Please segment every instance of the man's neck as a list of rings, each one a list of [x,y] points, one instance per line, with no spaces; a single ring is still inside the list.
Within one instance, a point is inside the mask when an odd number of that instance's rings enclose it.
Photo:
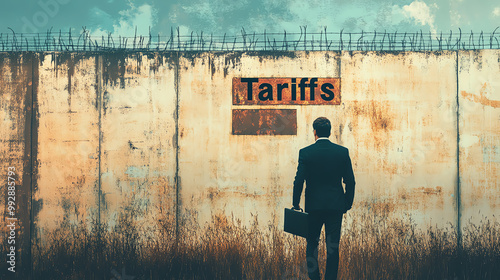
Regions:
[[[315,140],[317,141],[323,139],[329,140],[329,138],[327,137],[319,137]]]

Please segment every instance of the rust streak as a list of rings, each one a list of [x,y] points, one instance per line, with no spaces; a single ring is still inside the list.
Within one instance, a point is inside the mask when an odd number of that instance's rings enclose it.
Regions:
[[[428,195],[434,194],[436,195],[441,193],[442,191],[442,187],[440,186],[438,186],[434,188],[430,187],[421,187],[417,189],[417,191]]]
[[[484,83],[480,91],[480,96],[474,95],[476,94],[469,93],[465,91],[461,91],[462,96],[470,101],[477,103],[479,103],[485,106],[489,106],[495,108],[500,108],[500,101],[492,100],[488,99],[485,95],[487,84],[488,83]]]

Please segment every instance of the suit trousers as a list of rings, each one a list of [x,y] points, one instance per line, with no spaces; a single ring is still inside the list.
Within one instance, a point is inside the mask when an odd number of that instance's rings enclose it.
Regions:
[[[317,280],[321,279],[319,271],[318,258],[318,245],[322,227],[325,225],[327,256],[325,276],[325,280],[330,280],[337,279],[339,256],[339,244],[341,232],[341,228],[343,215],[343,211],[329,210],[316,210],[308,212],[309,234],[307,238],[306,260],[307,262],[308,275],[310,279]]]

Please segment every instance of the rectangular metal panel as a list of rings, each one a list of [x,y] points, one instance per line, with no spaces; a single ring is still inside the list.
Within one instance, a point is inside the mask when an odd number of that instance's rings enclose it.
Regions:
[[[500,73],[499,63],[500,59],[500,50],[481,50],[479,51],[460,51],[458,59],[459,63],[458,68],[459,88],[458,92],[459,118],[459,146],[460,150],[459,157],[460,210],[462,226],[466,227],[470,224],[480,224],[486,220],[493,222],[500,221],[498,216],[500,201],[500,150],[500,84],[498,80]]]
[[[176,169],[176,138],[175,111],[176,106],[175,71],[171,55],[117,52],[117,53],[103,55],[103,96],[101,130],[102,137],[101,148],[101,222],[107,224],[109,229],[127,219],[135,220],[126,230],[140,232],[142,238],[157,238],[157,230],[159,226],[171,227],[175,219],[176,199],[175,179]]]
[[[305,77],[299,78],[256,78],[234,77],[232,86],[233,100],[233,105],[339,105],[341,101],[341,93],[340,89],[341,85],[340,78],[309,78]]]
[[[232,135],[297,135],[297,115],[295,109],[232,109]]]
[[[342,61],[343,97],[341,110],[332,111],[332,138],[340,144],[349,148],[357,185],[353,211],[363,212],[367,209],[385,212],[389,220],[402,218],[401,213],[406,213],[416,221],[417,225],[426,228],[429,224],[445,226],[449,223],[456,224],[456,179],[457,173],[456,162],[457,158],[456,127],[456,52],[447,52],[428,54],[412,52],[408,53],[396,52],[343,52]]]
[[[34,246],[41,246],[49,237],[48,233],[57,229],[65,233],[70,232],[71,228],[81,222],[87,226],[92,226],[93,222],[98,220],[98,211],[99,121],[96,99],[96,59],[94,55],[84,54],[57,53],[41,56],[39,71],[38,102],[39,124],[38,129],[31,132],[39,137],[36,145],[38,152],[37,188],[33,190]]]

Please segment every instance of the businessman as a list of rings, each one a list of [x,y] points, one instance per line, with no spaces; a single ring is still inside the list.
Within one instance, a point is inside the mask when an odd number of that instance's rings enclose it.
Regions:
[[[323,224],[325,225],[327,257],[325,280],[337,279],[339,256],[339,245],[343,213],[347,212],[352,206],[355,188],[355,180],[348,149],[342,146],[332,143],[329,139],[331,128],[331,123],[326,117],[319,117],[313,123],[315,143],[304,148],[299,151],[298,166],[294,182],[293,195],[293,209],[301,210],[299,204],[305,180],[306,184],[305,195],[305,210],[308,214],[309,235],[306,239],[307,243],[306,256],[308,275],[310,279],[319,280],[320,276],[318,262],[318,249],[319,238]],[[341,182],[345,183],[345,192]]]

